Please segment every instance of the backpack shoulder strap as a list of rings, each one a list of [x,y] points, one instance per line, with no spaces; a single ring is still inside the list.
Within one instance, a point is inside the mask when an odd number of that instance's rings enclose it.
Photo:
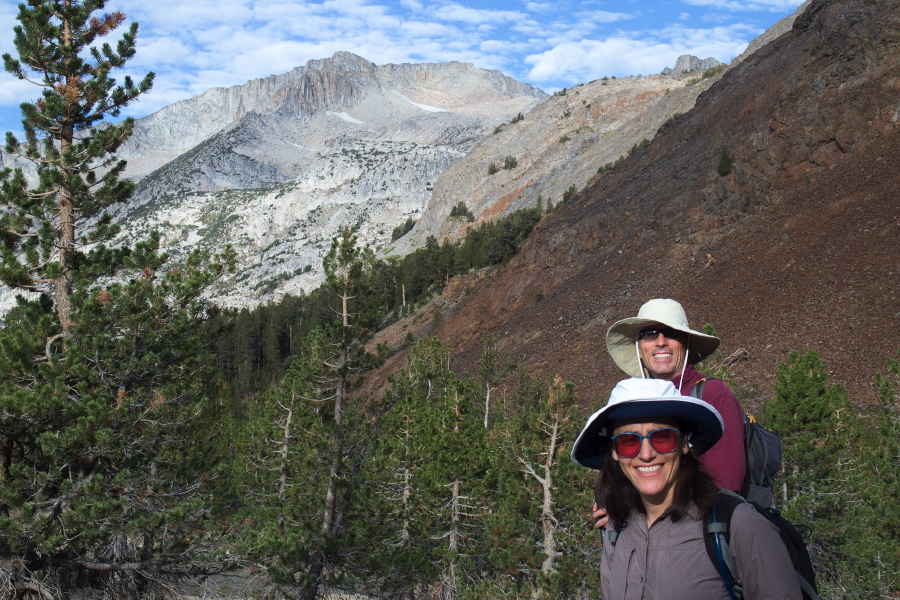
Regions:
[[[697,383],[695,383],[690,392],[690,396],[698,399],[702,400],[703,389],[704,389],[706,383],[713,378],[702,377]]]
[[[722,577],[725,588],[732,600],[737,600],[742,597],[742,586],[736,566],[732,560],[729,548],[731,521],[734,510],[740,504],[746,501],[740,496],[727,490],[719,489],[716,494],[712,510],[705,520],[705,545],[710,559]]]

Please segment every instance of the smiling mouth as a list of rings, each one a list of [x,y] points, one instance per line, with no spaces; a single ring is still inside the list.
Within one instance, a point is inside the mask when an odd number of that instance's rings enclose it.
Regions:
[[[650,465],[652,466],[640,467],[635,467],[635,469],[641,473],[648,474],[653,473],[657,471],[662,468],[662,465]]]

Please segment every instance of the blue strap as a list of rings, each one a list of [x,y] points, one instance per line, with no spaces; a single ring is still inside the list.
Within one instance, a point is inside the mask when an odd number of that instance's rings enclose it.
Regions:
[[[729,596],[734,600],[738,600],[730,581],[730,577],[727,576],[728,571],[726,566],[722,547],[723,539],[723,533],[716,531],[713,533],[718,563],[718,568]],[[716,503],[714,501],[712,512],[712,522],[710,528],[712,531],[712,524],[718,524]],[[717,526],[715,529],[719,529]]]

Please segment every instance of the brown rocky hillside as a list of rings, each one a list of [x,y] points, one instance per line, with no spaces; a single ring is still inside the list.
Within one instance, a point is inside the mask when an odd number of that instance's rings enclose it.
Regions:
[[[723,340],[722,351],[746,356],[732,367],[736,379],[753,391],[749,401],[770,396],[777,366],[791,350],[815,350],[857,403],[874,401],[873,376],[900,347],[895,329],[900,323],[898,240],[900,233],[900,6],[893,0],[814,0],[790,31],[737,65],[699,97],[694,108],[661,129],[650,145],[630,156],[619,168],[600,176],[580,195],[544,219],[519,256],[497,274],[456,286],[472,290],[441,301],[442,318],[400,323],[383,335],[399,340],[401,331],[432,332],[455,347],[457,365],[471,370],[478,361],[485,334],[497,334],[510,362],[573,380],[586,406],[597,407],[621,374],[605,353],[605,331],[617,319],[634,315],[645,299],[671,296],[684,304],[694,328],[710,321]],[[372,391],[382,387],[387,373],[405,360],[399,352],[369,384]],[[724,177],[716,173],[723,145],[734,159],[733,171]]]

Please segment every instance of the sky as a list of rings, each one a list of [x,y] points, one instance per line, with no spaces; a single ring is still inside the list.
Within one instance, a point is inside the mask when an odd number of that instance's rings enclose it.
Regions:
[[[803,0],[336,0],[314,1],[284,0],[107,0],[104,12],[121,11],[139,24],[137,54],[116,76],[130,75],[138,81],[150,70],[157,74],[152,91],[127,108],[123,115],[141,117],[177,101],[195,96],[213,87],[226,87],[288,71],[311,60],[330,57],[337,51],[350,51],[376,64],[461,61],[498,71],[550,93],[605,76],[649,75],[673,66],[679,55],[688,54],[727,62],[742,52],[750,41],[778,20],[794,12]],[[21,130],[19,103],[39,99],[41,89],[0,71],[0,132]],[[0,52],[16,55],[12,40],[18,11],[14,0],[0,0]],[[127,26],[123,26],[102,40],[115,44]]]

